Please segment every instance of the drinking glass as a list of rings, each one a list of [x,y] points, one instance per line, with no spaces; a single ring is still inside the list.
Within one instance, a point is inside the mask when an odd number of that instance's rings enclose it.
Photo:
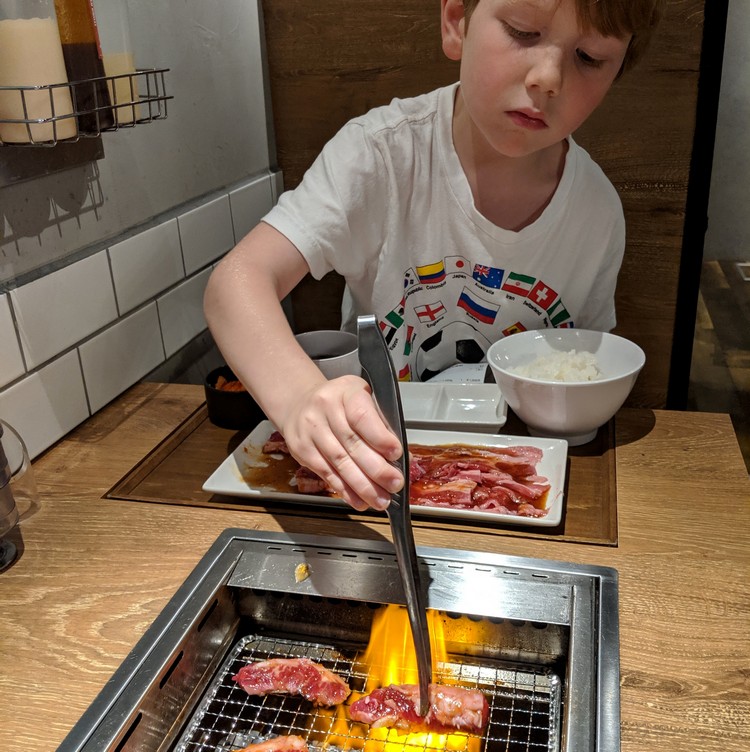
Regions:
[[[21,436],[9,423],[0,418],[0,571],[8,566],[16,558],[17,552],[16,546],[5,537],[15,528],[19,520],[19,509],[26,511],[38,505],[38,495],[32,466],[27,448]]]

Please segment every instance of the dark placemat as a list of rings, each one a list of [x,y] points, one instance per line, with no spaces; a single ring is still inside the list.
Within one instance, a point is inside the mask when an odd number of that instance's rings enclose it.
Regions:
[[[105,498],[237,510],[243,509],[261,512],[273,507],[274,514],[311,515],[311,508],[273,500],[213,495],[202,490],[203,483],[245,437],[248,432],[237,432],[217,427],[208,420],[206,408],[203,404],[105,494]],[[562,541],[617,545],[617,524],[614,419],[600,430],[595,440],[583,447],[569,447],[566,478],[563,517],[560,525],[548,528],[471,522],[435,522],[434,518],[421,519],[416,510],[412,521],[415,528],[465,529],[481,527],[483,532],[524,537],[550,538]],[[501,432],[514,435],[528,435],[522,422],[509,412],[507,422]],[[335,518],[341,514],[334,509],[320,507],[313,512],[321,517]]]

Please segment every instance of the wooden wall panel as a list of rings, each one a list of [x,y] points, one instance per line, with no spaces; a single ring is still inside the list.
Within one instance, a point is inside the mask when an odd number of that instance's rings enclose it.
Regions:
[[[666,404],[691,159],[693,143],[703,27],[704,0],[669,0],[667,13],[645,59],[616,84],[601,107],[575,136],[605,170],[622,197],[627,220],[628,244],[617,292],[618,332],[642,345],[648,361],[627,404],[659,408]],[[347,120],[397,96],[411,96],[457,80],[458,66],[442,56],[438,0],[319,0],[313,4],[293,0],[264,0],[263,7],[270,86],[278,160],[287,188],[294,188],[323,145]],[[342,281],[333,274],[321,281],[307,280],[292,295],[298,330],[338,326]],[[693,318],[683,323],[693,329]]]

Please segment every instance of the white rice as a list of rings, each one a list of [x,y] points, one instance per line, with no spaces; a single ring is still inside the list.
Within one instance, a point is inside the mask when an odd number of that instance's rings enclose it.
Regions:
[[[536,358],[532,363],[507,370],[514,374],[530,378],[565,382],[590,381],[601,379],[603,375],[593,354],[586,351],[579,352],[572,350],[568,352],[556,352]]]

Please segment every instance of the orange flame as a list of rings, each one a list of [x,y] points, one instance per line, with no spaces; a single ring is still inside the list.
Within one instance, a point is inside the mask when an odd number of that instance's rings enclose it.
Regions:
[[[324,746],[333,746],[341,750],[360,750],[364,752],[423,752],[427,749],[444,750],[451,752],[480,752],[482,742],[478,737],[461,734],[443,734],[431,732],[404,733],[401,729],[375,728],[353,723],[348,718],[342,705],[328,714],[330,725]],[[388,684],[418,684],[417,664],[407,612],[404,607],[391,604],[376,614],[374,619],[369,643],[362,659],[367,675],[365,694]],[[436,611],[427,611],[434,672],[437,666],[448,661],[443,626]],[[354,692],[350,698],[350,702],[357,700],[362,694]]]

